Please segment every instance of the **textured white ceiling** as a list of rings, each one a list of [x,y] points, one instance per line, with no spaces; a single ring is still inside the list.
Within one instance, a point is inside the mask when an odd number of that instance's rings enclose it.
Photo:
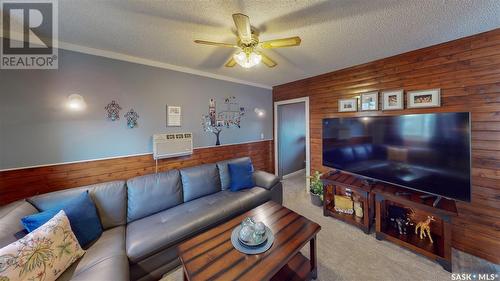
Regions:
[[[272,86],[390,56],[500,27],[500,0],[343,0],[321,1],[317,0],[221,1],[210,0],[200,1],[186,1],[62,0],[59,4],[59,40],[68,43],[185,67],[265,85]],[[265,51],[269,56],[278,62],[278,66],[271,70],[262,65],[251,69],[227,68],[223,66],[234,50],[194,44],[192,40],[199,39],[226,42],[236,42],[231,14],[239,12],[249,15],[252,25],[261,31],[260,39],[265,40],[299,35],[303,43],[298,47]]]

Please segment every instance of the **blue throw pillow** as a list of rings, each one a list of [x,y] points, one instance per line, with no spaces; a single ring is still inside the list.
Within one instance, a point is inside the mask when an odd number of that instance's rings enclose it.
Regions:
[[[80,245],[84,248],[99,237],[103,231],[99,217],[94,203],[90,197],[87,190],[80,195],[74,198],[61,202],[58,207],[28,216],[22,218],[21,221],[28,232],[31,232],[44,224],[57,214],[60,210],[64,210],[70,222],[71,227]]]
[[[228,169],[230,176],[230,191],[236,191],[240,190],[254,187],[255,185],[253,178],[253,167],[251,161],[246,162],[228,163]]]

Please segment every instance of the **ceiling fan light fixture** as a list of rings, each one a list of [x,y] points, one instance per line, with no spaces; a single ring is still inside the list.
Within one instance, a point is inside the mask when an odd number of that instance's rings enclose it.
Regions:
[[[238,52],[233,55],[234,60],[241,66],[245,68],[250,68],[257,65],[261,62],[262,58],[263,57],[259,54],[255,52],[246,53],[242,51]]]
[[[221,47],[232,48],[236,48],[238,51],[225,63],[225,67],[233,68],[237,64],[244,68],[250,68],[255,66],[262,62],[266,66],[270,68],[276,67],[277,63],[263,52],[259,51],[262,49],[271,49],[288,47],[299,46],[301,42],[301,38],[297,36],[286,38],[276,39],[264,41],[259,41],[259,31],[253,28],[252,27],[248,16],[240,13],[237,13],[232,15],[237,33],[237,39],[236,43],[224,43],[201,40],[194,40],[195,43],[200,44]]]

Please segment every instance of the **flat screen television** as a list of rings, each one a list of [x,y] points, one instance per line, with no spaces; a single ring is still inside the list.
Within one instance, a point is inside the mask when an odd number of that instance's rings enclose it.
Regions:
[[[360,117],[323,119],[322,139],[323,143],[323,165],[378,181],[386,182],[403,187],[451,199],[470,202],[471,182],[470,113],[466,112],[446,113],[418,114],[394,116]]]

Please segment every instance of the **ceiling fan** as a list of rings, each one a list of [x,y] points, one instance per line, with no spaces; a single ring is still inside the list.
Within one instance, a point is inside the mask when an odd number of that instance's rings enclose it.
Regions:
[[[287,47],[297,46],[301,44],[301,39],[297,36],[288,38],[278,39],[261,42],[259,41],[258,32],[251,27],[249,17],[240,13],[232,15],[237,30],[238,40],[236,44],[226,43],[222,43],[200,40],[195,40],[194,43],[223,47],[234,48],[238,50],[229,60],[225,65],[227,67],[233,67],[237,64],[245,68],[253,67],[261,62],[270,67],[274,67],[278,64],[259,50],[263,49],[267,49]]]

